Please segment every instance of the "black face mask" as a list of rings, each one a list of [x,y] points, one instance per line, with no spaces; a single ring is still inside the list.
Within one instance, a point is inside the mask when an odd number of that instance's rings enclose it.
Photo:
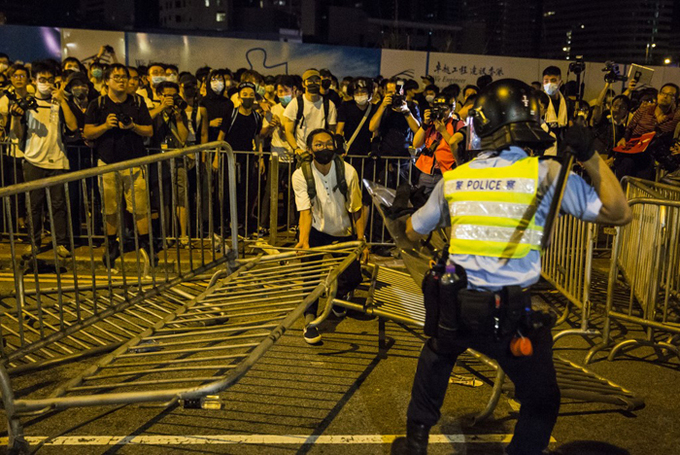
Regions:
[[[242,106],[246,109],[249,109],[253,107],[255,100],[254,98],[244,98],[240,101],[242,102]]]
[[[314,152],[313,156],[315,161],[322,165],[325,165],[329,163],[334,159],[335,151],[331,149],[322,149]]]
[[[327,79],[328,80],[324,80],[321,82],[321,86],[324,90],[328,90],[330,88],[332,81]]]
[[[311,84],[307,85],[307,91],[312,94],[316,94],[320,93],[320,85],[318,84]]]

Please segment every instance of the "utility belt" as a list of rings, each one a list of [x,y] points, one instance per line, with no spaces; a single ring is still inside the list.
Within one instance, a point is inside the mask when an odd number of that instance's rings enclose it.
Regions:
[[[427,272],[422,284],[426,314],[424,331],[427,336],[449,340],[473,337],[492,337],[497,341],[510,339],[510,350],[517,356],[528,355],[532,353],[531,343],[528,338],[535,331],[542,327],[551,327],[555,319],[547,313],[536,312],[531,309],[530,289],[517,286],[507,286],[496,292],[469,290],[465,270],[457,264],[448,264],[448,253],[445,249],[440,260]]]

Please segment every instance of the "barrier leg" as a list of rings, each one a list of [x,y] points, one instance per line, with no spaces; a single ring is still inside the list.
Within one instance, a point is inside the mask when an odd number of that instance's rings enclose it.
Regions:
[[[8,423],[8,454],[29,454],[29,446],[24,437],[23,427],[20,420],[15,414],[14,397],[9,376],[4,365],[0,365],[0,391],[2,394],[2,399]]]

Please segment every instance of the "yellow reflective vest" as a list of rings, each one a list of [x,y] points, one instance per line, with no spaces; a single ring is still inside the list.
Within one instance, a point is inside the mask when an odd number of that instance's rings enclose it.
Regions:
[[[523,258],[532,250],[539,250],[543,229],[535,224],[534,214],[538,205],[537,197],[539,164],[538,158],[526,157],[506,167],[473,168],[467,163],[443,174],[445,182],[444,191],[451,217],[450,254],[464,254],[505,258]]]

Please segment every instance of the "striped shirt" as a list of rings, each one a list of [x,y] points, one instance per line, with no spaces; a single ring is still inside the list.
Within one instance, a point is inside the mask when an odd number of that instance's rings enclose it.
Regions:
[[[643,134],[655,131],[659,134],[673,133],[677,125],[680,121],[680,109],[671,112],[665,116],[663,120],[659,122],[655,114],[657,105],[652,105],[639,108],[635,113],[628,126],[626,132],[626,141],[633,137],[638,137]]]

